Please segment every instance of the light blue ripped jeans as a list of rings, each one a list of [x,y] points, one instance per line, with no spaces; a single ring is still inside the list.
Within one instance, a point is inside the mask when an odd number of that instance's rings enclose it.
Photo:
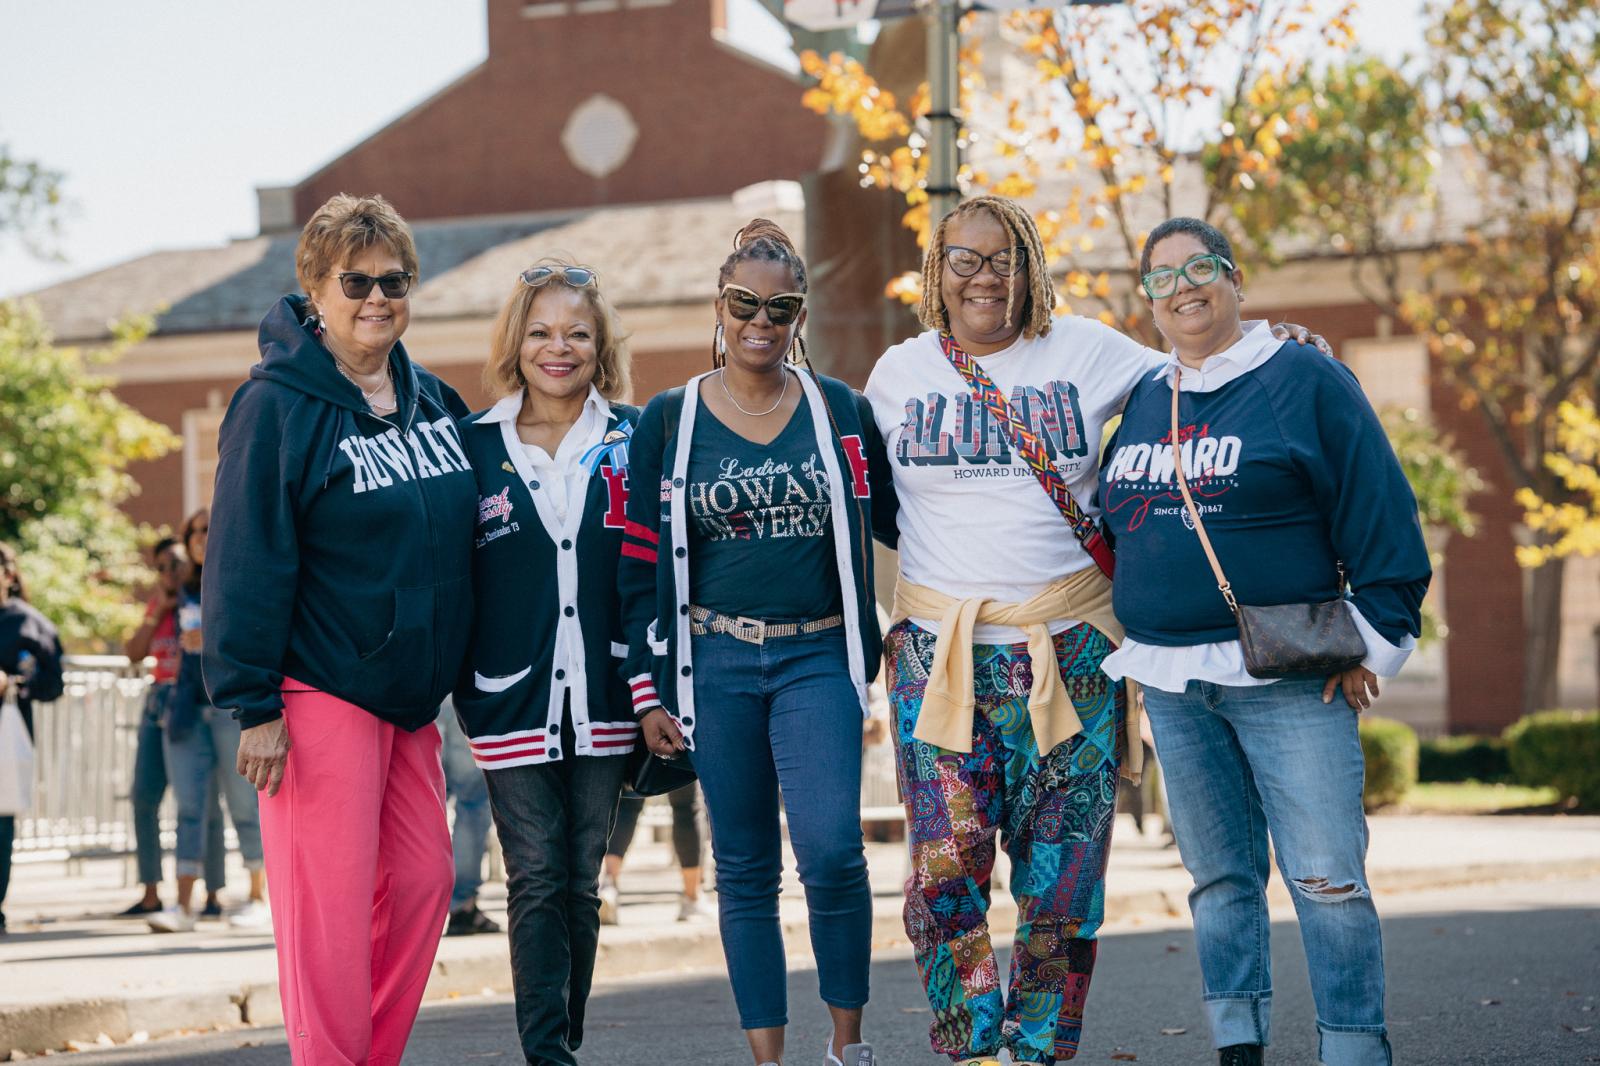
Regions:
[[[1269,1043],[1272,988],[1266,886],[1269,874],[1269,834],[1296,908],[1317,1010],[1321,1061],[1328,1066],[1388,1066],[1392,1061],[1384,1020],[1384,975],[1380,923],[1364,874],[1368,834],[1362,803],[1364,769],[1355,715],[1337,694],[1332,704],[1322,703],[1322,679],[1239,687],[1190,681],[1182,694],[1147,688],[1143,691],[1167,788],[1173,826],[1183,861],[1195,884],[1189,896],[1214,1046]]]

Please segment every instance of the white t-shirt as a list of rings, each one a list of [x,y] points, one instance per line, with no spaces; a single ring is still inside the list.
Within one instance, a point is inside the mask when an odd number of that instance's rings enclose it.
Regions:
[[[1003,427],[973,398],[963,378],[944,356],[935,331],[929,331],[889,349],[878,361],[865,390],[885,442],[899,500],[900,570],[907,580],[961,599],[979,596],[1006,602],[1023,602],[1063,577],[1094,564],[1022,458],[1009,445]],[[1134,385],[1168,359],[1094,319],[1063,315],[1046,336],[1018,341],[977,361],[1040,438],[1078,503],[1089,516],[1098,517],[1094,499],[1103,425],[1122,410]],[[979,643],[1005,643],[1026,639],[1017,627],[982,625],[974,631]],[[936,630],[935,620],[913,619],[919,625]],[[1072,620],[1059,620],[1050,629],[1059,633]]]

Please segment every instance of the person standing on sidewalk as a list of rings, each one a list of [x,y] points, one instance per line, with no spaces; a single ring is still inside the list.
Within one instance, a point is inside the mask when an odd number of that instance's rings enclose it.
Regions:
[[[639,411],[618,401],[629,387],[627,354],[617,317],[593,269],[549,257],[520,274],[497,320],[483,381],[499,402],[462,422],[462,436],[477,484],[476,533],[471,554],[475,613],[470,649],[453,699],[475,761],[486,773],[491,805],[508,873],[508,915],[518,1033],[529,1066],[571,1066],[581,1042],[599,935],[598,878],[627,762],[639,735],[626,688],[616,668],[627,652],[618,604],[617,571],[629,484],[629,441]]]
[[[247,903],[228,917],[231,926],[243,929],[263,929],[271,920],[265,904],[265,875],[256,789],[235,770],[241,730],[237,720],[209,705],[202,679],[201,583],[208,539],[209,509],[201,508],[186,519],[179,534],[190,564],[179,589],[176,613],[180,662],[163,729],[167,770],[178,802],[178,821],[176,846],[177,904],[148,917],[149,927],[156,932],[182,932],[194,930],[197,914],[190,908],[194,883],[203,866],[199,855],[209,837],[217,837],[216,848],[222,849],[219,798],[225,798],[250,883]],[[221,877],[206,884],[214,899],[224,882]]]
[[[138,877],[144,890],[141,898],[115,916],[145,918],[163,912],[159,895],[162,867],[159,809],[169,784],[165,747],[165,722],[174,691],[182,655],[177,628],[177,610],[181,586],[188,567],[187,556],[179,537],[162,537],[150,550],[157,581],[139,628],[125,641],[124,652],[136,668],[146,657],[154,660],[136,735],[136,747],[130,791]],[[218,893],[225,880],[226,853],[224,831],[216,789],[208,792],[202,864],[207,893],[200,917],[221,917],[222,911]]]
[[[1076,1056],[1104,910],[1104,883],[1119,773],[1137,779],[1142,763],[1136,705],[1099,667],[1124,634],[1111,610],[1110,557],[1092,498],[1103,430],[1133,389],[1164,357],[1091,318],[1053,315],[1055,299],[1037,225],[1016,201],[986,195],[962,203],[935,227],[924,262],[921,319],[928,331],[885,352],[865,390],[889,451],[899,509],[900,552],[893,625],[886,638],[886,675],[912,858],[904,918],[933,1014],[929,1037],[934,1051],[968,1066],[995,1066],[1002,1046],[1016,1063],[1046,1066]],[[997,833],[1014,864],[1010,886],[1020,912],[1008,984],[1002,984],[986,922]]]
[[[9,544],[0,541],[0,700],[11,687],[29,737],[34,735],[33,702],[49,702],[59,698],[63,691],[62,650],[56,627],[27,601],[25,585],[19,569],[17,553]],[[15,815],[0,815],[0,936],[7,931],[3,908],[9,885],[15,834]]]
[[[834,1022],[826,1066],[871,1066],[875,1053],[861,1036],[862,1010],[868,998],[871,902],[860,817],[860,747],[868,684],[877,671],[881,642],[873,593],[873,528],[892,530],[893,494],[877,433],[864,400],[844,383],[800,371],[807,271],[791,240],[776,224],[759,218],[741,229],[719,275],[711,371],[650,401],[635,438],[625,543],[619,575],[629,654],[625,669],[647,743],[657,756],[689,750],[707,802],[718,874],[719,924],[740,1019],[756,1063],[781,1063],[788,1016],[778,898],[782,865],[780,795],[806,896],[821,993]]]
[[[677,920],[684,922],[707,916],[712,912],[702,898],[703,810],[699,782],[692,782],[667,794],[672,816],[672,841],[683,884]],[[620,920],[620,878],[624,860],[633,838],[647,798],[626,790],[620,800],[616,824],[608,842],[600,888],[601,924],[618,925]]]
[[[1259,1066],[1269,1039],[1272,990],[1268,936],[1269,836],[1297,911],[1317,1010],[1321,1062],[1331,1066],[1388,1066],[1381,929],[1365,872],[1367,829],[1362,803],[1364,768],[1356,717],[1414,648],[1431,571],[1413,493],[1371,405],[1349,369],[1304,345],[1281,342],[1260,323],[1242,323],[1243,278],[1226,235],[1198,219],[1173,218],[1155,228],[1144,245],[1140,275],[1157,326],[1174,347],[1173,356],[1135,389],[1101,475],[1101,497],[1119,546],[1114,605],[1129,638],[1103,665],[1108,675],[1142,683],[1181,856],[1195,883],[1190,898],[1212,1038],[1223,1066]],[[1242,604],[1318,604],[1341,599],[1366,649],[1366,661],[1340,674],[1267,680],[1250,674],[1227,592]],[[1231,588],[1220,592],[1202,536],[1207,536]],[[1174,420],[1183,454],[1173,456]]]
[[[338,194],[314,212],[298,240],[295,269],[306,296],[287,295],[268,312],[260,328],[261,359],[235,394],[221,428],[208,560],[204,573],[204,674],[213,706],[233,712],[243,725],[237,768],[264,795],[259,802],[283,1010],[292,1057],[299,1066],[400,1062],[444,927],[453,874],[436,715],[460,668],[471,620],[470,556],[476,493],[455,423],[468,411],[454,390],[414,363],[401,343],[418,262],[411,230],[385,199]]]
[[[442,757],[447,797],[453,806],[452,847],[455,874],[445,935],[453,937],[501,932],[501,927],[478,907],[477,896],[483,880],[483,864],[491,822],[488,792],[484,772],[477,766],[451,700],[447,698],[441,708],[437,722],[443,738]]]

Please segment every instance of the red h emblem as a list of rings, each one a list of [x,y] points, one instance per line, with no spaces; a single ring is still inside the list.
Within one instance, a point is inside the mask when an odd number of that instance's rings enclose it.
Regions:
[[[870,498],[870,485],[868,479],[868,462],[864,452],[862,437],[855,435],[849,435],[840,437],[841,445],[850,467],[853,495],[859,499]]]
[[[603,527],[609,529],[623,529],[625,524],[625,511],[628,494],[628,481],[626,469],[618,469],[608,462],[600,467],[600,472],[605,479],[608,497],[608,503],[603,520]]]

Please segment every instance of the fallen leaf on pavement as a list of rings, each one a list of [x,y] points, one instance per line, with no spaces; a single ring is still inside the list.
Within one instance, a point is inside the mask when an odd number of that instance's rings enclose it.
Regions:
[[[1186,1034],[1187,1028],[1164,1028],[1159,1031],[1164,1036],[1173,1036]]]
[[[1486,998],[1479,1001],[1481,1006],[1494,1006],[1501,1005],[1502,1001],[1494,998]]]
[[[1563,1024],[1562,1028],[1567,1031],[1578,1034],[1587,1033],[1593,1030],[1594,1026],[1584,1026],[1576,1027],[1569,1025]]]
[[[1112,1060],[1121,1061],[1137,1061],[1137,1054],[1132,1052],[1124,1051],[1114,1051],[1110,1057]]]

